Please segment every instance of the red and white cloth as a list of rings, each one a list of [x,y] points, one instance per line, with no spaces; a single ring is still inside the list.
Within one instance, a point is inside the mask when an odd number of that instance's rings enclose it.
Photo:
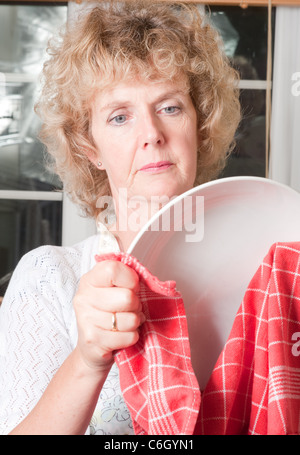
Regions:
[[[273,245],[249,284],[242,303],[235,318],[229,338],[217,362],[203,394],[197,430],[201,434],[244,434],[265,435],[300,434],[300,346],[297,348],[297,342],[300,338],[300,242],[295,243],[278,243]]]
[[[300,434],[300,342],[300,255],[300,242],[284,244],[280,243],[273,245],[251,281],[235,318],[229,338],[217,362],[202,396],[191,364],[187,326],[183,300],[174,281],[161,282],[134,258],[126,253],[111,254],[96,256],[97,260],[113,259],[122,261],[136,270],[141,279],[140,297],[147,320],[142,326],[139,340],[136,345],[118,352],[115,357],[119,367],[121,387],[132,418],[136,434],[178,435],[183,434]]]
[[[186,317],[183,301],[174,281],[161,282],[155,277],[135,258],[125,253],[115,253],[96,256],[96,260],[118,260],[131,267],[137,272],[140,278],[140,288],[139,295],[147,321],[141,327],[139,340],[135,345],[117,352],[115,360],[119,368],[121,389],[132,418],[134,429],[136,434],[184,435],[193,433],[200,407],[200,393],[198,383],[192,367]]]

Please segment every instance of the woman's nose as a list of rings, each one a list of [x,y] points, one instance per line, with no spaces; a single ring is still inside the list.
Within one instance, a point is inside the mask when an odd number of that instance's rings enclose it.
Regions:
[[[163,132],[159,120],[153,115],[149,115],[143,119],[140,132],[141,132],[141,137],[140,135],[142,149],[146,150],[150,146],[162,145],[165,141]]]

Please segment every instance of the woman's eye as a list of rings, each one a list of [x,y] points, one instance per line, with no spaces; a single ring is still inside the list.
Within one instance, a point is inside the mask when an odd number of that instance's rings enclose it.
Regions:
[[[110,120],[110,124],[111,123],[118,125],[121,125],[125,123],[126,121],[126,115],[125,115],[119,114],[121,115],[118,115],[114,117]]]
[[[177,106],[168,106],[164,108],[163,107],[163,111],[167,114],[174,114],[176,113],[181,109]]]

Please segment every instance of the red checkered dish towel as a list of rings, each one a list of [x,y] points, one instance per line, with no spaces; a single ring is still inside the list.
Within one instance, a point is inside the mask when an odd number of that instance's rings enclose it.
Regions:
[[[218,360],[202,398],[198,432],[202,434],[256,434],[260,435],[273,434],[300,434],[300,264],[300,242],[294,243],[278,243],[273,245],[251,281],[245,294],[243,301],[235,318],[229,338]]]
[[[110,259],[120,260],[135,269],[139,274],[143,285],[140,296],[147,321],[143,324],[139,341],[135,346],[119,351],[116,355],[116,361],[119,367],[121,387],[131,414],[136,434],[251,434],[300,434],[300,242],[273,245],[251,281],[235,318],[229,338],[218,360],[201,398],[198,384],[191,365],[187,328],[183,302],[172,281],[161,283],[134,258],[124,253],[97,256],[97,260]]]
[[[191,363],[190,349],[184,305],[180,294],[176,290],[176,283],[172,281],[161,282],[155,277],[135,258],[125,253],[111,254],[96,256],[96,261],[107,260],[118,260],[131,267],[137,272],[140,278],[140,288],[139,295],[147,321],[141,327],[139,340],[134,346],[118,351],[115,356],[115,360],[119,368],[121,389],[131,415],[136,434],[163,435],[189,435],[193,434],[200,406],[200,391]]]

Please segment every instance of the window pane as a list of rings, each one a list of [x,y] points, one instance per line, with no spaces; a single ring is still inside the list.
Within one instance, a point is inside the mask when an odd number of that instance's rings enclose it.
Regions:
[[[27,5],[0,5],[0,34],[1,38],[0,55],[0,71],[10,73],[18,73],[37,74],[40,70],[45,57],[45,52],[49,38],[57,33],[60,28],[67,18],[67,5],[61,4],[57,6]]]
[[[242,8],[238,6],[210,6],[211,16],[211,21],[220,33],[224,42],[225,52],[234,62],[236,58],[240,59],[242,57],[252,67],[252,71],[256,74],[256,77],[248,77],[242,73],[241,77],[245,79],[253,79],[266,80],[267,43],[268,27],[268,7],[254,7]],[[272,8],[272,27],[274,31],[275,15],[275,8]]]
[[[67,18],[67,6],[63,4],[58,6],[26,5],[0,5],[0,162],[0,189],[37,190],[51,190],[55,188],[62,188],[59,179],[44,168],[44,148],[37,138],[40,127],[40,122],[33,109],[38,86],[38,78],[46,55],[45,51],[48,41],[59,29],[65,22]]]
[[[248,7],[244,9],[238,6],[211,6],[209,9],[211,13],[211,21],[220,33],[223,39],[225,51],[234,66],[239,72],[242,80],[266,80],[267,59],[268,17],[268,7]],[[265,107],[266,90],[242,89],[240,97],[243,118],[236,134],[236,146],[221,177],[244,175],[265,177]],[[275,8],[272,8],[272,35],[274,38]]]
[[[42,190],[46,191],[55,188],[61,188],[61,184],[56,176],[45,169],[44,156],[44,147],[37,138],[40,127],[40,122],[33,109],[34,99],[34,95],[36,88],[36,83],[20,83],[6,83],[5,89],[7,94],[1,99],[0,108],[0,142],[0,189],[13,190]]]
[[[243,114],[243,118],[236,133],[236,146],[221,177],[226,177],[238,175],[243,175],[265,177],[265,130],[266,126],[265,121],[265,100],[266,92],[263,90],[252,90],[241,90],[240,99]]]
[[[62,206],[62,202],[58,201],[8,200],[0,200],[0,230],[1,234],[0,239],[0,280],[4,276],[12,271],[23,254],[42,244],[61,244]]]

